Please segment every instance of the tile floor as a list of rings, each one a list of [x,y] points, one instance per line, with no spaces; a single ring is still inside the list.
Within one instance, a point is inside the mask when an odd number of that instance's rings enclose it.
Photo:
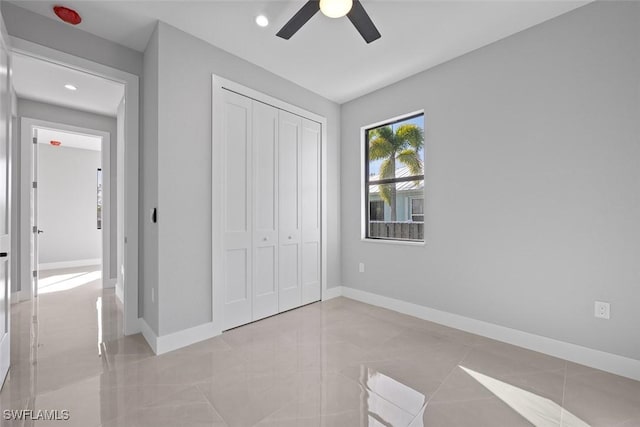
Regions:
[[[49,292],[42,293],[35,301],[12,305],[12,367],[0,396],[0,409],[5,409],[69,410],[68,421],[0,421],[1,426],[172,426],[261,426],[265,427],[334,426],[537,426],[640,426],[640,383],[579,365],[343,298],[310,305],[224,333],[223,335],[168,354],[154,356],[141,335],[123,337],[121,315],[113,290],[102,290],[100,280],[79,269],[48,273]],[[64,274],[63,281],[50,276]]]

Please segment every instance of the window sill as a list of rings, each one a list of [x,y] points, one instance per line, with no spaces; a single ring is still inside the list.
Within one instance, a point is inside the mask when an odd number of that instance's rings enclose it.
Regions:
[[[366,243],[394,245],[415,246],[426,246],[426,242],[422,241],[407,241],[399,240],[385,239],[381,239],[361,238],[361,241]]]

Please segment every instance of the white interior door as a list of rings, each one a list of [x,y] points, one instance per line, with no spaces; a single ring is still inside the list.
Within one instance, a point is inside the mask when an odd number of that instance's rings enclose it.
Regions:
[[[300,306],[302,302],[300,271],[300,245],[301,233],[300,197],[301,193],[300,178],[300,162],[301,156],[300,143],[302,120],[299,116],[280,110],[279,115],[278,182],[279,235],[279,275],[279,311],[284,311]]]
[[[276,314],[278,310],[277,266],[278,252],[278,222],[277,187],[278,109],[253,100],[253,152],[254,156],[253,179],[254,198],[253,261],[253,320],[258,320],[262,318]]]
[[[251,229],[252,219],[252,181],[250,175],[250,170],[252,163],[252,102],[249,98],[224,90],[224,111],[222,135],[223,183],[223,195],[212,195],[222,197],[223,257],[224,313],[223,330],[229,329],[252,321],[252,253],[253,246]]]
[[[302,123],[301,150],[301,169],[300,173],[301,187],[301,270],[302,292],[302,305],[321,300],[321,278],[320,274],[321,244],[321,209],[320,205],[321,197],[320,165],[321,153],[321,127],[319,123],[303,118]]]
[[[4,383],[10,364],[10,283],[9,256],[11,243],[10,238],[10,211],[9,207],[10,195],[9,180],[10,128],[9,123],[11,115],[11,103],[9,59],[9,51],[4,39],[4,24],[0,15],[0,22],[2,26],[0,33],[0,167],[0,386]]]

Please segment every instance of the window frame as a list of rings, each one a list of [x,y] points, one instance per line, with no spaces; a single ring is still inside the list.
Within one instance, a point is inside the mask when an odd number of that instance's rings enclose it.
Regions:
[[[416,245],[421,246],[425,245],[426,239],[423,234],[423,240],[398,239],[374,237],[369,236],[370,225],[369,198],[369,185],[382,185],[392,183],[415,181],[422,180],[424,183],[424,170],[422,175],[417,175],[409,177],[393,178],[374,181],[370,181],[369,176],[369,131],[376,128],[384,126],[389,126],[421,116],[423,119],[423,129],[424,131],[425,114],[423,109],[398,116],[361,127],[361,215],[361,241],[390,244],[411,245]],[[423,200],[425,200],[425,190],[426,186],[423,183]],[[426,141],[422,151],[426,153]],[[423,161],[427,160],[425,154]]]

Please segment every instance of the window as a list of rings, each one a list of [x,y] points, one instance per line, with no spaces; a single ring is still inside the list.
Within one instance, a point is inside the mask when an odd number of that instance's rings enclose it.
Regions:
[[[424,115],[420,113],[383,123],[364,129],[365,148],[364,153],[365,171],[364,186],[366,205],[366,238],[383,240],[424,241]]]

